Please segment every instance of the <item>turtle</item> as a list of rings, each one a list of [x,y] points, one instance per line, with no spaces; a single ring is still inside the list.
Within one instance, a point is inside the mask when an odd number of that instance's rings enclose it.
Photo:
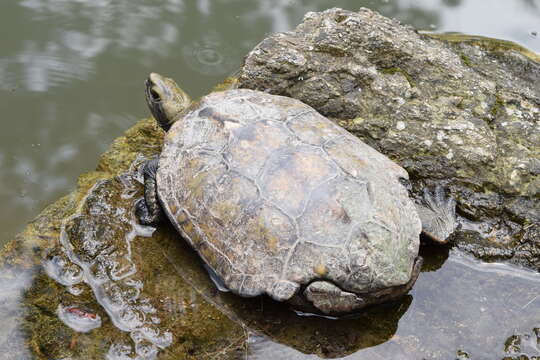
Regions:
[[[288,302],[299,311],[330,316],[355,312],[369,305],[397,299],[408,292],[418,277],[422,262],[419,252],[420,236],[423,225],[425,235],[443,242],[455,228],[455,202],[440,189],[425,192],[423,202],[416,204],[411,197],[409,177],[405,169],[299,100],[254,90],[237,88],[213,92],[194,102],[172,79],[151,72],[146,82],[146,100],[153,117],[166,133],[161,154],[143,164],[144,196],[134,206],[139,223],[156,226],[166,218],[200,256],[215,279],[232,293],[246,297],[267,295],[277,301]]]

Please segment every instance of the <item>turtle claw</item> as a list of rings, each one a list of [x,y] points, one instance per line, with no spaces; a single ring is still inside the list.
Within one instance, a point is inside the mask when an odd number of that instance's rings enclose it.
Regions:
[[[150,212],[144,198],[141,198],[136,201],[135,206],[135,214],[140,224],[145,225],[152,226],[156,226],[158,222],[157,220],[150,215]]]
[[[423,194],[420,204],[415,204],[422,223],[422,233],[434,242],[441,243],[447,243],[449,237],[456,228],[456,203],[454,199],[448,196],[442,186],[436,186],[434,190],[430,191],[425,188]]]

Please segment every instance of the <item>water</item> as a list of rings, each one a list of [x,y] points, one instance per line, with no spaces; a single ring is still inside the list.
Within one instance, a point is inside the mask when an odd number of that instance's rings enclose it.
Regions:
[[[141,0],[96,0],[92,1],[50,0],[2,1],[0,8],[0,109],[2,116],[0,135],[0,223],[0,244],[10,239],[45,206],[73,189],[78,174],[94,169],[99,154],[120,134],[138,119],[148,115],[143,99],[143,79],[148,72],[157,71],[175,78],[193,96],[205,94],[212,86],[237,69],[243,56],[268,33],[292,29],[307,11],[337,6],[350,9],[366,6],[422,29],[441,31],[456,31],[513,40],[533,50],[540,51],[540,0],[492,1],[456,0],[401,0],[371,1],[319,0],[315,1],[267,0],[252,1],[244,0],[167,0],[154,4]]]

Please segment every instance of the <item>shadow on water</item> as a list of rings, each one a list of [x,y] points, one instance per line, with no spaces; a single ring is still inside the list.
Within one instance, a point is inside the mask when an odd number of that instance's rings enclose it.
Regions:
[[[410,294],[397,303],[373,307],[351,318],[335,320],[298,316],[286,306],[263,297],[246,299],[218,291],[208,276],[195,252],[180,239],[171,226],[165,225],[156,230],[136,224],[132,210],[134,201],[142,195],[137,173],[129,173],[118,177],[97,182],[71,216],[59,224],[52,225],[50,234],[42,234],[53,246],[44,252],[44,259],[39,256],[40,247],[30,242],[20,242],[5,250],[4,266],[0,276],[2,306],[0,312],[3,325],[0,347],[7,359],[40,359],[176,359],[180,358],[237,359],[305,359],[328,358],[364,359],[446,359],[467,354],[474,358],[488,354],[492,358],[522,354],[539,355],[540,297],[540,274],[506,265],[481,263],[447,247],[425,246],[421,251],[426,260],[422,273]],[[54,241],[54,232],[59,230],[59,242]]]

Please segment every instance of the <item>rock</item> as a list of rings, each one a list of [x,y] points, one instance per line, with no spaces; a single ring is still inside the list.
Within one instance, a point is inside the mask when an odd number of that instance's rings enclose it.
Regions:
[[[513,253],[511,260],[539,269],[538,238],[532,235],[540,222],[540,73],[539,56],[526,51],[513,43],[483,38],[432,38],[367,9],[355,13],[337,8],[318,13],[308,13],[301,24],[293,31],[271,35],[260,43],[247,55],[239,75],[239,86],[297,98],[312,106],[403,166],[411,176],[415,196],[419,201],[423,188],[432,188],[438,184],[445,185],[456,200],[460,226],[465,231],[473,231]]]

